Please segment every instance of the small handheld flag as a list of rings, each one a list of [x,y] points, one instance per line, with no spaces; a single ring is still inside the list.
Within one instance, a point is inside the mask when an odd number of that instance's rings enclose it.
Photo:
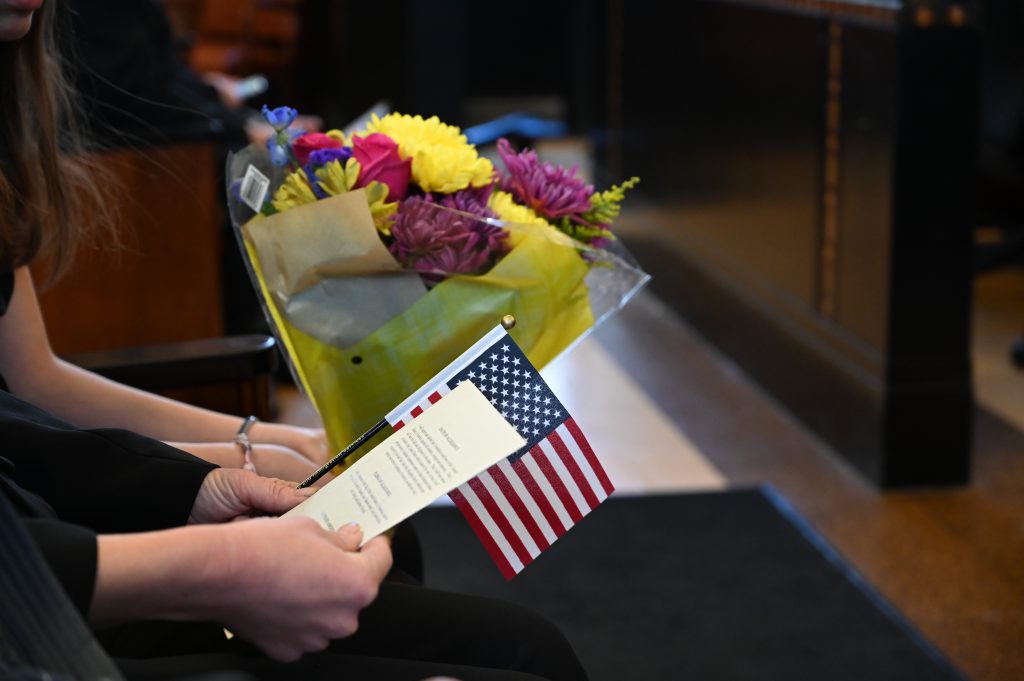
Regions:
[[[579,427],[507,332],[499,325],[387,415],[385,420],[397,431],[463,381],[470,380],[528,442],[523,448],[449,494],[506,578],[511,579],[613,492],[613,486]]]

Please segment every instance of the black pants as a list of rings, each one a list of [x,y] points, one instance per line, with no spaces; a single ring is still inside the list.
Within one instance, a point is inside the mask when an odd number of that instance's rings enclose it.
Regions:
[[[271,662],[246,642],[225,639],[218,626],[158,624],[148,632],[136,625],[130,635],[106,643],[128,681],[167,679],[225,671],[241,671],[258,680],[289,679],[344,681],[419,681],[434,676],[447,676],[466,681],[509,681],[518,680],[583,681],[586,677],[567,640],[553,625],[531,611],[512,604],[392,582],[384,582],[377,600],[360,615],[360,629],[350,638],[335,641],[327,651],[308,655],[293,664]],[[141,655],[148,659],[128,659]]]

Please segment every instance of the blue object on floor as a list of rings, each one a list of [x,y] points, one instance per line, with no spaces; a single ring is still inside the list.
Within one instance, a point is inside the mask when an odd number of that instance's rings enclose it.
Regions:
[[[514,134],[531,139],[546,138],[558,138],[567,135],[567,127],[564,122],[541,119],[535,116],[519,113],[512,113],[482,124],[465,129],[464,133],[469,143],[475,145],[487,144],[495,141],[502,137]]]

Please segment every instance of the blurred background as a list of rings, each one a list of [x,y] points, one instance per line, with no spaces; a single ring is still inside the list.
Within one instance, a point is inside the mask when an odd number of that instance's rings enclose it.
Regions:
[[[253,112],[263,104],[296,106],[314,127],[342,127],[373,109],[435,116],[464,129],[486,154],[500,133],[580,172],[600,189],[636,174],[642,178],[617,226],[619,237],[653,278],[651,287],[546,373],[608,461],[621,492],[636,495],[770,484],[929,640],[971,679],[1024,679],[1024,581],[1024,317],[1024,3],[864,0],[543,1],[496,3],[397,0],[386,5],[324,0],[73,1],[81,87],[104,159],[132,198],[120,210],[131,236],[115,264],[104,253],[85,254],[71,276],[43,296],[55,349],[97,363],[112,349],[266,331],[223,211],[223,155],[264,135]],[[315,415],[280,370],[268,410],[293,423],[315,423]]]

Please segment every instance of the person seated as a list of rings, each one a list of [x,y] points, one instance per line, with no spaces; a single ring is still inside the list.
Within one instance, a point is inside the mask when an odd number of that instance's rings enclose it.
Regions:
[[[61,72],[53,29],[58,3],[0,0],[0,68],[5,95],[0,128],[0,375],[0,492],[13,508],[67,594],[129,679],[169,678],[225,670],[243,670],[258,679],[419,679],[440,674],[464,679],[582,679],[586,677],[565,637],[541,617],[512,605],[386,580],[394,559],[387,538],[378,536],[363,544],[360,529],[351,525],[330,533],[309,517],[279,517],[312,493],[283,480],[216,464],[238,462],[238,448],[226,441],[237,428],[237,418],[197,409],[113,383],[62,362],[51,353],[28,265],[38,258],[48,258],[56,275],[65,269],[82,232],[78,200],[94,192],[94,181],[72,155],[74,113]],[[249,435],[309,464],[323,456],[322,433],[276,424],[257,424]],[[224,443],[170,446],[182,440]]]
[[[70,38],[78,51],[74,82],[85,104],[86,120],[90,138],[105,148],[116,148],[128,144],[194,140],[200,138],[215,139],[227,150],[236,150],[251,143],[265,144],[274,131],[256,112],[245,106],[245,94],[239,91],[240,79],[221,73],[197,73],[181,58],[166,10],[160,0],[71,0]],[[310,131],[319,131],[323,125],[318,116],[305,116],[298,125]]]

